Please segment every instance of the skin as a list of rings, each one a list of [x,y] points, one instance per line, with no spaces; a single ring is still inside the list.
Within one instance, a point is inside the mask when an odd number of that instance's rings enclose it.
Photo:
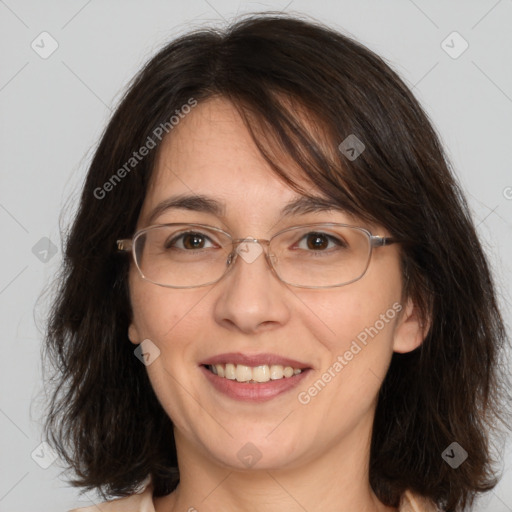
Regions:
[[[128,336],[135,345],[148,337],[162,353],[147,369],[154,390],[174,425],[181,481],[174,493],[155,500],[156,511],[315,511],[392,511],[378,500],[369,485],[368,468],[372,425],[379,388],[388,368],[393,351],[408,352],[419,346],[424,336],[414,304],[403,296],[398,245],[375,249],[366,275],[357,282],[338,288],[315,290],[290,287],[277,279],[262,256],[249,264],[240,257],[231,272],[215,285],[184,290],[161,287],[143,280],[132,264],[129,281],[134,316]],[[176,193],[206,194],[226,204],[222,217],[182,209],[164,212],[151,223],[194,222],[209,224],[225,229],[237,238],[251,237],[267,239],[284,227],[313,222],[341,222],[366,227],[341,211],[333,210],[311,213],[284,220],[278,216],[282,206],[300,196],[275,176],[255,146],[237,111],[228,101],[218,98],[201,103],[173,130],[162,146],[136,229],[148,226],[148,214],[157,203]],[[239,402],[217,392],[203,375],[198,364],[210,356],[227,352],[274,353],[308,363],[312,370],[298,388],[260,404]],[[296,394],[309,388],[348,348],[359,333],[376,322],[396,302],[404,307],[307,405],[300,404]],[[236,455],[248,441],[257,447],[262,459],[248,469]],[[371,232],[385,237],[388,233],[372,225]],[[296,171],[295,179],[304,182]]]

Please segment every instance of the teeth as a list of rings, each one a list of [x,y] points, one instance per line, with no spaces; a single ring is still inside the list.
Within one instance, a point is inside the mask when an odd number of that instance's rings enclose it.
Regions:
[[[232,380],[235,380],[236,378],[236,372],[235,365],[229,363],[225,365],[225,378]]]
[[[294,369],[291,367],[287,367],[289,366],[285,367],[284,366],[283,373],[286,378],[289,378],[293,376],[294,374]]]
[[[241,365],[240,364],[236,366],[236,380],[239,382],[246,382],[251,380],[252,378],[252,370],[249,366]]]
[[[272,365],[270,368],[270,378],[273,380],[277,380],[283,378],[283,366],[279,365]]]
[[[218,364],[218,365],[213,366],[212,368],[213,370],[213,367],[217,369],[212,373],[216,373],[219,377],[225,377],[225,370],[223,365]]]
[[[270,379],[270,371],[268,366],[266,365],[262,365],[264,366],[260,366],[252,368],[252,380],[256,381],[257,382],[268,382]]]
[[[217,376],[240,382],[253,382],[264,383],[273,380],[278,380],[284,378],[289,378],[302,372],[302,369],[294,368],[289,366],[275,365],[263,365],[255,367],[246,366],[246,365],[228,363],[224,364],[209,365],[208,368]]]

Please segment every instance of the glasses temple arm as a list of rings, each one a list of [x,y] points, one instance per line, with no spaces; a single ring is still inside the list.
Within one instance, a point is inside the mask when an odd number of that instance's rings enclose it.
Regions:
[[[375,235],[371,235],[371,243],[373,247],[381,247],[389,245],[396,243],[402,243],[399,239],[391,237],[383,237]]]
[[[116,243],[118,251],[123,251],[128,252],[132,250],[133,243],[131,239],[121,239],[116,241]]]

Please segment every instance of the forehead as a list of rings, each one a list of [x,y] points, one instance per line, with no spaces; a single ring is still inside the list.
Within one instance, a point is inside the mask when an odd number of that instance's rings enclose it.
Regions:
[[[157,156],[145,203],[155,203],[170,195],[181,194],[213,195],[223,197],[226,202],[243,199],[254,201],[254,206],[271,201],[287,201],[293,197],[301,197],[298,193],[283,182],[274,172],[257,147],[235,106],[226,100],[215,98],[198,104],[190,113],[185,116],[163,141]],[[305,185],[306,178],[302,176],[293,161],[289,157],[287,162],[281,162],[294,181],[301,185]]]
[[[218,182],[227,177],[243,179],[249,183],[252,175],[260,181],[266,176],[269,181],[274,181],[275,176],[269,164],[258,149],[236,107],[224,98],[213,98],[200,103],[185,117],[164,140],[158,155],[154,175],[155,181],[169,178],[168,173],[179,173],[181,178],[191,178],[211,179]],[[297,165],[284,153],[280,158],[288,171],[292,172]],[[293,179],[300,179],[298,168]],[[268,173],[258,173],[257,170],[266,170]]]
[[[317,213],[336,210],[337,218],[331,220],[355,224],[356,220],[318,190],[306,177],[289,155],[279,154],[279,164],[296,184],[303,188],[308,194],[321,199],[314,201],[297,201],[304,196],[284,182],[273,170],[258,148],[236,107],[230,102],[221,98],[214,98],[201,103],[181,120],[164,140],[157,156],[155,167],[139,220],[139,227],[169,221],[172,211],[193,211],[205,222],[214,217],[221,220],[224,227],[239,225],[258,227],[263,226],[273,227],[281,220]],[[340,212],[345,214],[342,218]]]

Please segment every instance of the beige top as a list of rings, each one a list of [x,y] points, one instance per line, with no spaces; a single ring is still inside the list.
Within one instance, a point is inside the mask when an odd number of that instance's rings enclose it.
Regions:
[[[100,504],[82,508],[74,509],[68,512],[155,512],[152,494],[153,487],[149,482],[144,489],[139,493],[127,497],[114,500]],[[409,491],[407,491],[403,494],[399,508],[399,512],[441,512],[432,502],[424,498]]]

